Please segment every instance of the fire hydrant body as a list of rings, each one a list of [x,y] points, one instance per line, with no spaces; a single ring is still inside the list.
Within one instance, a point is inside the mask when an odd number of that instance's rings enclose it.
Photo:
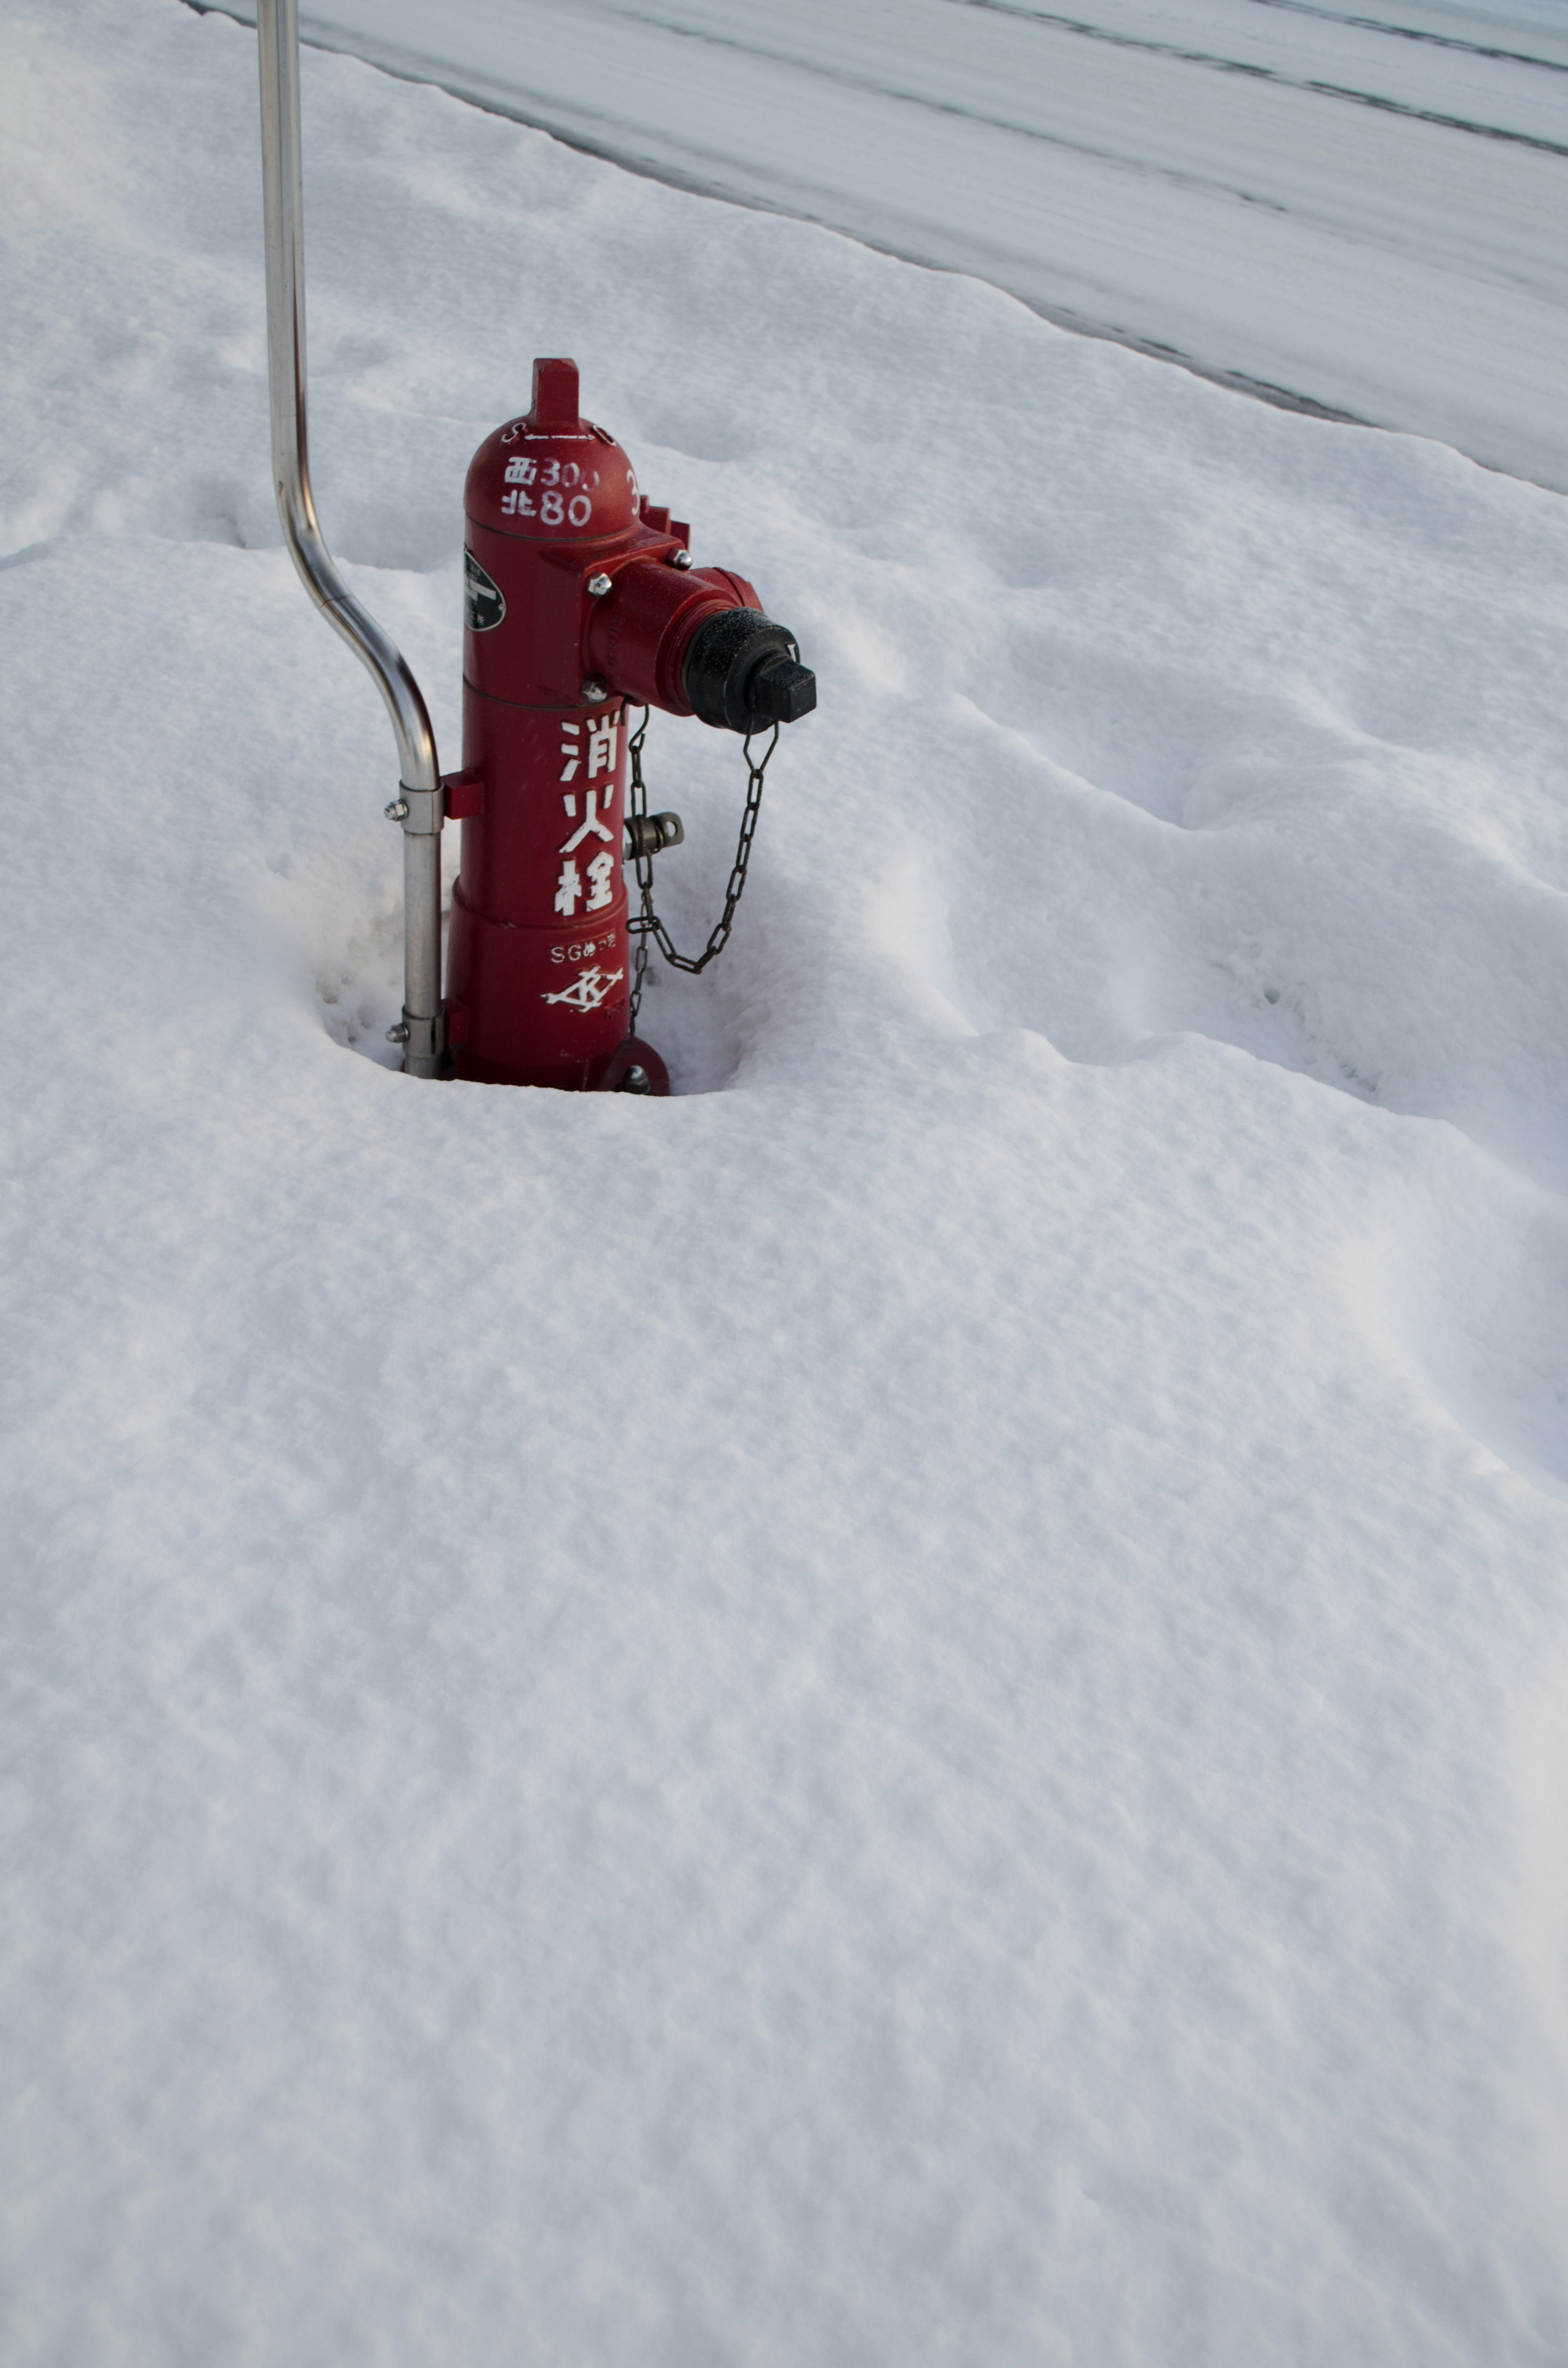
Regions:
[[[613,1088],[630,1074],[663,1086],[662,1064],[628,1033],[634,958],[624,871],[628,705],[650,705],[743,733],[794,718],[814,706],[814,684],[787,632],[764,617],[751,585],[731,571],[690,565],[687,528],[641,497],[630,459],[608,431],[578,416],[578,370],[566,359],[535,363],[533,407],[482,444],[468,472],[463,770],[447,780],[447,812],[462,822],[461,859],[449,924],[447,1010],[457,1076],[481,1080],[581,1089]]]

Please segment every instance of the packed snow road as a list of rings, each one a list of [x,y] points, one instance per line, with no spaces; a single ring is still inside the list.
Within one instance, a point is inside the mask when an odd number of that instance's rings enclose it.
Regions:
[[[426,686],[447,765],[458,762],[463,470],[555,351],[708,561],[741,565],[817,668],[822,703],[775,757],[735,941],[707,979],[661,978],[644,1015],[679,1090],[661,1103],[415,1082],[393,1072],[401,866],[385,715],[282,552],[269,480],[254,37],[171,0],[1,0],[0,751],[4,751],[0,1588],[0,2359],[38,2368],[1542,2368],[1568,2337],[1568,502],[1425,440],[1293,416],[1049,322],[980,279],[915,268],[819,227],[667,188],[343,55],[304,58],[315,479],[329,538]],[[699,939],[722,900],[744,788],[728,737],[655,717],[649,781],[687,824],[659,889],[678,941]]]
[[[1205,372],[1452,443],[1473,458],[1562,489],[1568,479],[1568,0],[1382,0],[1365,10],[1292,0],[1089,0],[1055,10],[1014,0],[307,0],[306,32],[684,185],[825,222],[915,259],[979,273],[1059,321],[1187,359]],[[767,290],[736,288],[736,311],[767,336]]]

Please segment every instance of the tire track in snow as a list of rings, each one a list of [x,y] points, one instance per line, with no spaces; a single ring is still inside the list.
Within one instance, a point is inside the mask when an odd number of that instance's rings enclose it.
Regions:
[[[849,91],[913,107],[986,131],[998,131],[1059,151],[1118,167],[1134,175],[1221,196],[1284,215],[1291,210],[1278,201],[1232,182],[1128,155],[1125,151],[1079,141],[1011,117],[989,113],[847,70],[703,28],[678,25],[660,15],[613,6],[608,12],[665,34],[802,72]]]
[[[1469,41],[1459,37],[1434,33],[1428,30],[1390,24],[1373,17],[1339,12],[1312,5],[1312,0],[1254,0],[1254,4],[1307,17],[1322,21],[1500,62],[1517,63],[1568,74],[1568,64],[1500,48]]]
[[[1277,69],[1122,32],[1019,4],[1017,0],[948,0],[948,4],[1025,21],[1116,47],[1171,59],[1287,88],[1336,99],[1478,137],[1513,143],[1554,155],[1568,157],[1568,144],[1412,105],[1407,102],[1343,85],[1285,74]],[[1266,0],[1266,5],[1284,5],[1284,0]],[[1541,61],[1525,60],[1526,64],[1547,63]]]

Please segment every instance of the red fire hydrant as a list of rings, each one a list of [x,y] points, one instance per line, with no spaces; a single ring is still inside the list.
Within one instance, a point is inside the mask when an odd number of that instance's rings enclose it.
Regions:
[[[815,705],[815,684],[789,632],[764,616],[751,584],[731,571],[691,566],[688,529],[640,495],[629,457],[606,429],[578,416],[578,369],[566,359],[535,362],[532,408],[483,443],[468,472],[463,770],[446,780],[447,814],[462,822],[461,857],[449,928],[447,1012],[456,1075],[476,1080],[569,1088],[668,1090],[663,1062],[628,1031],[634,956],[624,874],[628,703],[649,705],[745,734],[801,717]]]

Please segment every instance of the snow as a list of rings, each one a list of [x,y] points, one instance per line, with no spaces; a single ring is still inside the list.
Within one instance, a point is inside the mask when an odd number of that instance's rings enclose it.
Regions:
[[[1535,2363],[1568,2351],[1568,1201],[1564,503],[1426,441],[1278,412],[813,226],[669,189],[339,55],[304,59],[314,463],[328,538],[417,671],[455,764],[462,466],[556,351],[708,559],[743,565],[819,670],[823,705],[779,749],[733,946],[703,982],[662,977],[644,1015],[679,1088],[665,1104],[420,1084],[392,1071],[399,858],[385,717],[294,581],[270,515],[252,40],[167,0],[6,0],[5,736],[15,810],[7,892],[6,2361],[150,2363]],[[741,803],[739,751],[696,724],[654,719],[649,780],[688,828],[659,876],[683,942],[716,910]]]
[[[442,85],[664,179],[823,222],[907,257],[984,276],[1059,322],[1184,358],[1206,374],[1449,442],[1485,463],[1568,491],[1568,0],[1074,0],[1054,8],[1023,0],[304,0],[306,36]]]

